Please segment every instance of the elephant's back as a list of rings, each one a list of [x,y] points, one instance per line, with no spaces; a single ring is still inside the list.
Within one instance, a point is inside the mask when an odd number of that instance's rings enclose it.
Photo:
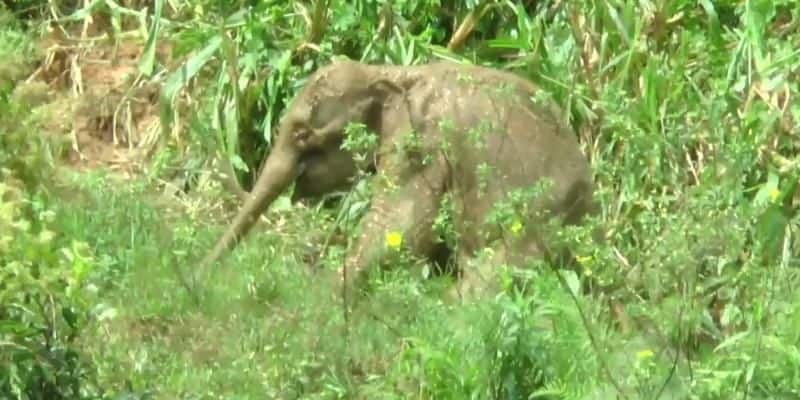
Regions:
[[[430,128],[442,139],[442,144],[458,153],[458,159],[465,164],[487,163],[496,166],[499,171],[522,184],[532,179],[565,172],[579,175],[588,173],[585,157],[580,150],[577,136],[565,120],[560,109],[551,101],[538,100],[534,98],[539,89],[532,83],[511,73],[477,66],[463,66],[453,63],[443,62],[438,65],[437,78],[429,81],[425,88],[414,94],[418,109]]]
[[[591,172],[587,159],[581,150],[575,133],[563,119],[558,108],[551,103],[540,103],[532,99],[538,89],[534,84],[511,73],[479,67],[442,63],[438,67],[438,83],[428,85],[442,92],[438,97],[444,106],[429,115],[431,126],[449,152],[448,166],[451,170],[453,190],[459,194],[463,215],[467,221],[485,221],[497,201],[507,200],[507,195],[516,190],[529,188],[545,178],[550,178],[553,184],[550,198],[533,201],[532,208],[544,208],[552,212],[564,214],[570,219],[578,218],[590,201],[592,186]],[[435,90],[428,90],[425,98],[436,99]],[[568,215],[577,208],[577,215]]]
[[[585,180],[590,174],[588,163],[580,148],[576,135],[563,117],[561,110],[553,102],[534,99],[539,89],[535,84],[513,73],[474,65],[463,65],[446,60],[419,67],[425,74],[416,81],[408,99],[417,128],[430,133],[436,147],[452,152],[454,172],[466,188],[477,185],[478,173],[476,167],[483,164],[491,166],[495,172],[490,178],[507,182],[511,186],[527,185],[545,177],[551,177],[563,185]]]

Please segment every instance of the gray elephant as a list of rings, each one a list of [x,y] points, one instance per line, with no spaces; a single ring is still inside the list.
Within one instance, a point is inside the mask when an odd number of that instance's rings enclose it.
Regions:
[[[349,186],[358,169],[352,153],[341,149],[348,122],[362,123],[378,137],[377,146],[367,159],[374,173],[371,206],[359,226],[360,235],[348,253],[342,272],[345,287],[359,287],[362,278],[396,246],[419,257],[433,257],[441,250],[432,226],[446,196],[451,200],[453,226],[458,238],[455,252],[462,290],[482,288],[480,276],[490,273],[492,266],[501,263],[520,265],[530,258],[542,258],[548,249],[537,229],[548,217],[557,217],[566,224],[575,224],[594,209],[592,176],[588,162],[580,150],[575,134],[559,118],[557,109],[533,99],[538,90],[531,82],[511,73],[483,67],[444,62],[415,66],[370,65],[351,61],[336,61],[315,71],[288,108],[280,123],[278,135],[254,189],[222,237],[201,263],[201,269],[213,263],[241,239],[273,200],[295,182],[295,198],[312,197]],[[543,182],[550,184],[540,196],[525,197],[524,189]],[[478,262],[476,268],[468,267],[482,249],[490,249],[491,258]],[[498,203],[518,212],[502,219]]]

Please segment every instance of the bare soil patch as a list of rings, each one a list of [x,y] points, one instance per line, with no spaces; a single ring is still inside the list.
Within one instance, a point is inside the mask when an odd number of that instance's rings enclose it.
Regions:
[[[64,155],[68,165],[78,169],[104,167],[129,175],[138,170],[145,159],[154,150],[160,135],[158,100],[160,85],[140,75],[138,65],[146,39],[138,35],[111,39],[102,19],[96,19],[90,24],[72,28],[52,27],[48,35],[40,39],[38,46],[43,56],[37,68],[24,80],[17,84],[14,95],[25,99],[40,117],[43,135],[64,141],[68,148]],[[171,48],[162,43],[156,51],[159,62],[168,62]]]

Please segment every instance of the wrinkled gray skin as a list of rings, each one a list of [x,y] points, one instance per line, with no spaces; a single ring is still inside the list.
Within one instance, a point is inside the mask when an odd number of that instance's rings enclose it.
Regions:
[[[543,219],[531,217],[523,221],[523,229],[513,239],[498,226],[483,223],[494,204],[515,188],[528,187],[546,177],[554,183],[548,195],[528,204],[529,208],[562,218],[566,224],[578,223],[593,208],[591,171],[572,131],[559,119],[556,108],[535,104],[531,99],[538,89],[531,83],[513,74],[487,68],[443,62],[409,67],[365,64],[349,61],[337,61],[316,71],[289,107],[280,124],[277,139],[251,195],[219,241],[203,261],[202,267],[214,262],[250,230],[257,218],[290,183],[296,182],[296,199],[316,196],[348,187],[357,170],[351,155],[340,148],[348,121],[361,122],[380,137],[377,153],[373,155],[375,176],[371,206],[360,225],[360,236],[347,255],[342,274],[348,288],[361,281],[366,271],[383,261],[389,250],[384,239],[387,231],[402,233],[404,249],[420,257],[433,257],[438,250],[432,226],[445,193],[452,194],[453,222],[459,238],[456,254],[461,271],[461,289],[478,292],[487,286],[480,276],[490,274],[492,267],[501,263],[520,265],[529,257],[536,259],[545,256],[544,243],[535,228]],[[422,142],[420,153],[399,150],[412,130]],[[493,250],[491,258],[471,267],[476,251],[486,248]],[[488,179],[481,179],[478,166],[482,164],[490,166]],[[481,191],[481,182],[488,182]]]

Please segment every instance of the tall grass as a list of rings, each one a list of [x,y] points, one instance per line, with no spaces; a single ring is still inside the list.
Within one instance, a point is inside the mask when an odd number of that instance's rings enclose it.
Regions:
[[[140,25],[148,48],[167,41],[182,64],[167,67],[154,57],[140,60],[142,76],[161,83],[162,150],[153,161],[152,174],[132,183],[101,174],[77,174],[40,198],[55,215],[48,228],[63,237],[87,243],[93,256],[85,283],[95,291],[85,298],[62,298],[86,308],[77,345],[103,392],[160,398],[249,398],[592,399],[596,398],[787,399],[800,397],[800,310],[798,248],[798,87],[800,6],[791,1],[432,1],[405,2],[351,1],[228,3],[197,1],[155,2],[145,13],[101,0],[91,12]],[[598,221],[608,233],[604,244],[582,240],[580,231],[566,237],[581,255],[582,275],[563,273],[567,288],[548,267],[530,272],[525,293],[509,288],[493,300],[467,306],[443,305],[438,294],[446,279],[425,280],[417,268],[400,269],[383,277],[370,301],[353,319],[345,319],[332,285],[333,272],[342,261],[347,239],[366,203],[362,185],[333,207],[290,205],[285,197],[270,210],[269,220],[216,270],[199,305],[184,290],[183,277],[222,230],[222,221],[207,216],[209,194],[192,177],[229,163],[242,190],[251,187],[283,109],[311,71],[340,55],[369,62],[411,65],[444,58],[512,70],[540,84],[544,95],[560,104],[592,162],[602,208]],[[157,182],[182,176],[188,195],[168,198],[154,191]],[[632,319],[626,331],[615,326],[605,304],[612,297]],[[572,291],[588,276],[605,288],[606,295],[583,296]],[[0,388],[23,386],[16,381],[0,381]],[[16,259],[3,255],[0,272]],[[320,254],[328,235],[338,237]],[[71,15],[78,22],[88,14],[79,10]],[[3,153],[2,163],[19,161]],[[0,294],[12,292],[0,283]]]

